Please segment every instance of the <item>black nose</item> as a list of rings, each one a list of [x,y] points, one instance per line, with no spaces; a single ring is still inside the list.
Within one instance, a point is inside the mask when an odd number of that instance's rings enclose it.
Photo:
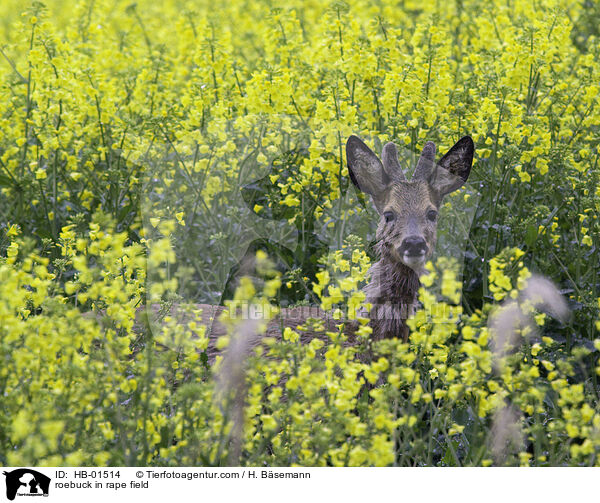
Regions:
[[[427,246],[425,241],[423,237],[415,236],[410,236],[404,239],[398,251],[400,255],[406,254],[410,256],[417,256],[424,255],[427,251]]]

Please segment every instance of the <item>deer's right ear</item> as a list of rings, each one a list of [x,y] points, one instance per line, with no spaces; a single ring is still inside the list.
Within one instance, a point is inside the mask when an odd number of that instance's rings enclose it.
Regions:
[[[437,192],[441,198],[459,188],[467,181],[471,170],[474,152],[474,144],[471,137],[465,136],[458,141],[440,160],[428,177],[429,183]]]
[[[346,152],[349,175],[354,185],[360,190],[371,195],[375,198],[379,198],[389,183],[390,181],[384,170],[382,162],[379,159],[369,148],[365,143],[356,136],[352,134],[349,138],[346,145]]]

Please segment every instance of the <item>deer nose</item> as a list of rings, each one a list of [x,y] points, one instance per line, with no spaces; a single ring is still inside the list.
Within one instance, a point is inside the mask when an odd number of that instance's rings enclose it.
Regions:
[[[404,239],[398,251],[400,255],[405,254],[411,256],[418,256],[425,255],[427,251],[427,246],[425,241],[423,237],[417,236],[410,236]]]

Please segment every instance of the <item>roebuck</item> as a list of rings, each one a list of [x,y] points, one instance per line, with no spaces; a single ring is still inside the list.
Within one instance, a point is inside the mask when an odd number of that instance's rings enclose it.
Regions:
[[[361,191],[370,194],[380,217],[376,236],[377,240],[376,251],[380,260],[371,267],[370,282],[365,288],[368,302],[374,306],[370,314],[373,337],[379,339],[401,336],[405,341],[408,336],[407,317],[413,311],[420,283],[419,276],[423,273],[426,260],[430,257],[435,246],[439,207],[444,197],[464,185],[470,173],[474,151],[473,139],[465,135],[435,164],[436,148],[434,142],[426,142],[411,180],[407,180],[398,162],[396,147],[391,141],[384,146],[381,161],[357,136],[350,136],[346,146],[348,167],[351,180]]]

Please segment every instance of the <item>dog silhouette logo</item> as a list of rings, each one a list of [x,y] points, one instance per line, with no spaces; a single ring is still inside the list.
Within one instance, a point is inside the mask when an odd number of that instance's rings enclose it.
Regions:
[[[6,485],[6,495],[9,501],[14,500],[17,495],[36,496],[48,496],[50,483],[51,479],[45,475],[32,469],[24,468],[14,470],[10,472],[4,472]]]

